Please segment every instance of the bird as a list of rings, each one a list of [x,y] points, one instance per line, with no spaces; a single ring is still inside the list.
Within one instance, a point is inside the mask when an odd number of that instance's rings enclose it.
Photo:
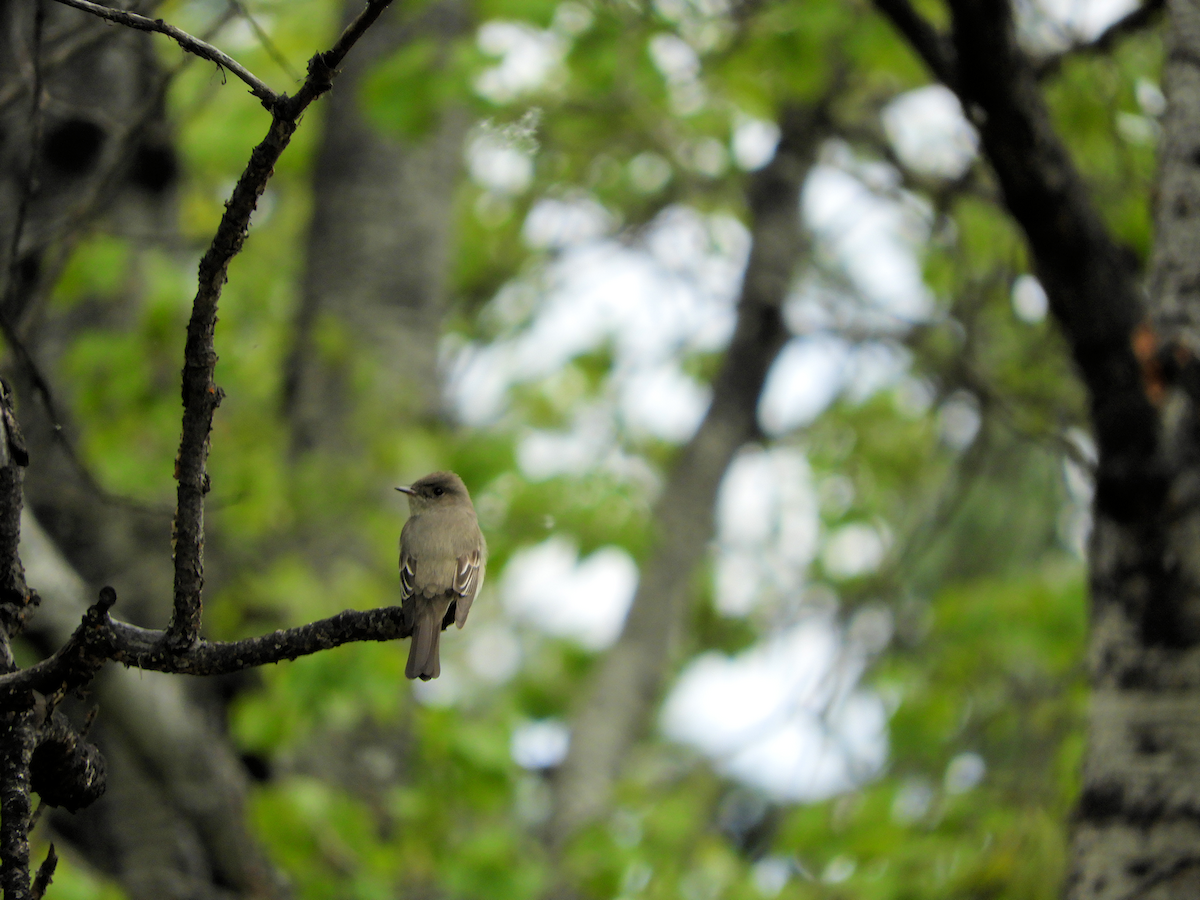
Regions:
[[[399,545],[399,563],[403,617],[406,627],[411,628],[411,644],[405,672],[406,678],[427,681],[440,675],[439,645],[441,632],[453,621],[460,630],[464,626],[472,604],[483,584],[486,569],[487,546],[466,486],[458,475],[448,471],[438,471],[425,476],[409,485],[395,488],[408,496],[410,516],[402,528]]]

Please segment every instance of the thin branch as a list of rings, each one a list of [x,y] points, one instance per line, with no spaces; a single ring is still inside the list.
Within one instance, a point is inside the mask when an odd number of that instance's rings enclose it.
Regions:
[[[402,607],[386,607],[363,611],[348,610],[326,619],[248,639],[230,642],[197,641],[192,647],[177,652],[171,646],[169,632],[142,628],[110,619],[108,612],[117,597],[111,587],[101,591],[99,602],[90,607],[69,641],[52,656],[26,669],[0,676],[0,709],[20,709],[29,704],[31,691],[48,695],[75,690],[87,684],[107,660],[115,661],[132,668],[198,676],[222,675],[272,663],[292,660],[353,642],[398,640],[411,635],[411,628],[405,626]]]
[[[52,882],[53,876],[56,870],[58,858],[54,844],[51,842],[45,859],[39,868],[33,883],[31,895],[33,900],[42,900],[46,891]]]
[[[112,621],[107,613],[116,600],[115,592],[110,586],[101,590],[99,601],[87,610],[81,623],[67,642],[49,658],[29,667],[0,677],[0,708],[17,709],[28,707],[32,702],[32,690],[47,696],[71,691],[87,685],[111,654]]]
[[[210,247],[199,264],[199,284],[187,330],[182,385],[184,411],[179,454],[176,462],[177,506],[173,529],[175,551],[173,616],[167,632],[172,649],[178,652],[191,647],[198,639],[201,616],[201,596],[203,584],[203,504],[210,485],[206,467],[213,416],[223,396],[213,379],[217,356],[213,344],[218,305],[231,260],[242,249],[252,214],[278,160],[296,130],[301,113],[318,97],[330,89],[340,62],[392,0],[368,0],[366,8],[351,22],[330,50],[316,55],[309,61],[307,78],[295,97],[281,96],[271,107],[273,118],[267,135],[252,153],[249,162],[234,189]]]
[[[874,5],[889,20],[926,64],[935,77],[953,90],[957,79],[954,46],[914,9],[908,0],[874,0]]]
[[[32,390],[43,404],[54,440],[61,448],[69,465],[79,477],[83,487],[106,505],[123,508],[144,515],[172,515],[172,506],[145,502],[112,492],[103,486],[85,462],[68,435],[67,418],[57,402],[50,380],[3,311],[17,308],[18,297],[8,295],[0,305],[0,331]],[[126,153],[117,153],[108,168],[77,194],[77,201],[59,230],[67,234],[61,239],[56,267],[60,271],[69,255],[69,249],[74,236],[103,208],[123,170]],[[142,130],[159,107],[170,82],[197,57],[186,56],[171,69],[161,74],[148,96],[127,126],[115,131],[111,139],[119,145],[128,145]],[[95,29],[84,31],[80,38],[60,48],[41,64],[43,76],[54,67],[75,61],[73,56],[104,36],[107,28],[95,23]],[[208,27],[204,35],[206,39],[216,34],[236,12],[232,7]],[[42,244],[35,243],[27,254],[41,256],[47,249],[51,240],[43,240]],[[19,308],[25,309],[37,302],[35,298],[21,299]],[[0,94],[0,112],[13,97]],[[50,274],[41,281],[52,285],[57,279]]]
[[[1036,76],[1040,79],[1052,76],[1060,70],[1065,60],[1071,57],[1083,55],[1097,55],[1110,52],[1119,41],[1152,25],[1166,6],[1166,0],[1147,0],[1143,4],[1112,24],[1093,40],[1076,44],[1036,62],[1035,67]]]
[[[0,295],[0,315],[10,309],[18,286],[18,275],[21,245],[29,205],[36,186],[38,153],[42,140],[42,87],[43,75],[41,59],[41,48],[45,18],[45,5],[39,0],[35,6],[33,23],[31,131],[28,162],[22,180],[21,191],[6,266],[4,288]]]
[[[299,74],[252,15],[241,0],[229,0],[231,10],[246,21],[254,32],[263,49],[289,78],[296,83],[301,83],[301,78]]]
[[[79,453],[64,424],[67,420],[57,402],[48,378],[7,317],[0,313],[0,332],[7,346],[13,353],[32,389],[44,406],[54,440],[62,450],[70,467],[74,469],[86,489],[107,505],[129,509],[137,513],[163,515],[170,514],[171,510],[166,504],[156,505],[111,492],[101,484]]]
[[[0,500],[4,501],[0,518],[0,671],[11,671],[16,667],[9,641],[21,630],[28,605],[36,599],[27,588],[18,552],[21,510],[23,502],[23,469],[28,463],[28,453],[12,408],[12,396],[7,384],[0,380]],[[45,4],[39,0],[34,8],[32,59],[32,122],[28,162],[23,181],[11,243],[3,294],[0,298],[0,321],[4,320],[18,290],[19,252],[29,203],[35,190],[36,170],[42,127],[42,43],[45,20]]]
[[[138,30],[166,35],[174,40],[186,51],[212,62],[222,69],[227,69],[250,87],[252,93],[270,110],[281,98],[264,83],[238,62],[214,46],[160,19],[154,19],[134,13],[105,6],[85,0],[55,0],[65,5]]]
[[[178,654],[165,647],[165,632],[145,629],[119,622],[112,622],[113,646],[110,658],[129,667],[178,674],[208,676],[228,674],[259,666],[293,660],[349,643],[370,641],[385,642],[409,637],[412,627],[405,627],[401,606],[362,611],[348,610],[326,619],[252,638],[231,642],[200,641],[188,651]],[[5,689],[0,678],[0,694]]]

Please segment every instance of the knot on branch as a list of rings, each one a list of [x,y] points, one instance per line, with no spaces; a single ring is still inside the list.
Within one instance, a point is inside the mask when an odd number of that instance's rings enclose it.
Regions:
[[[1148,400],[1156,407],[1161,406],[1166,398],[1167,390],[1174,388],[1181,389],[1195,404],[1200,405],[1200,359],[1195,348],[1189,345],[1185,335],[1175,336],[1168,340],[1163,340],[1153,325],[1143,321],[1134,330],[1131,340],[1132,349],[1141,369],[1143,389]]]
[[[36,608],[40,605],[40,597],[37,592],[25,586],[23,594],[9,586],[0,586],[0,597],[4,598],[0,605],[0,625],[11,637],[19,634]]]
[[[106,586],[101,589],[97,603],[88,609],[85,619],[86,623],[94,625],[107,625],[109,621],[107,614],[117,600],[115,589],[110,586]]]
[[[61,712],[54,712],[43,727],[30,763],[31,786],[47,804],[74,812],[93,803],[102,796],[106,788],[106,768],[104,759],[97,747],[83,738]]]
[[[327,62],[325,53],[318,53],[309,60],[307,86],[318,96],[328,91],[332,88],[333,79],[337,73],[336,69]]]
[[[23,468],[29,465],[29,456],[26,444],[11,405],[9,389],[0,381],[0,387],[3,391],[3,399],[0,405],[0,416],[3,426],[3,439],[0,443],[0,464],[7,466],[11,463]]]

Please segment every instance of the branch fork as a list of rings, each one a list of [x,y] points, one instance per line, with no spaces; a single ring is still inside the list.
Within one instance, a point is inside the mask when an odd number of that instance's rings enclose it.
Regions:
[[[167,673],[202,675],[223,674],[314,653],[353,641],[389,641],[409,635],[400,607],[345,612],[317,622],[238,642],[206,642],[200,636],[203,585],[204,497],[209,491],[208,459],[213,416],[224,395],[213,379],[217,356],[213,343],[218,307],[230,263],[243,246],[254,209],[309,104],[331,89],[341,61],[392,0],[366,0],[365,6],[330,49],[310,59],[307,78],[294,96],[276,92],[221,50],[163,21],[86,0],[57,0],[65,5],[135,29],[167,35],[185,50],[235,74],[271,114],[269,129],[252,154],[234,189],[212,241],[199,266],[198,285],[187,330],[182,378],[183,413],[179,451],[176,458],[177,504],[172,529],[174,568],[173,614],[166,630],[143,629],[111,619],[109,612],[118,598],[112,587],[105,587],[66,643],[50,657],[28,668],[18,670],[8,643],[19,632],[38,596],[27,588],[18,552],[23,470],[28,458],[9,404],[7,387],[0,383],[0,887],[4,900],[27,900],[43,896],[57,863],[53,848],[31,882],[28,836],[34,822],[30,794],[35,789],[45,802],[73,809],[89,804],[104,791],[104,759],[54,708],[61,697],[88,684],[107,660]]]

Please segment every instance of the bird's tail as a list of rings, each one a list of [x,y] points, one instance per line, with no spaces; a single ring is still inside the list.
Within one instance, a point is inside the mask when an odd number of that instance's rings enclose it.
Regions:
[[[439,650],[441,627],[440,618],[430,604],[418,609],[411,638],[410,649],[405,672],[407,679],[419,678],[425,681],[438,677],[440,670]]]

